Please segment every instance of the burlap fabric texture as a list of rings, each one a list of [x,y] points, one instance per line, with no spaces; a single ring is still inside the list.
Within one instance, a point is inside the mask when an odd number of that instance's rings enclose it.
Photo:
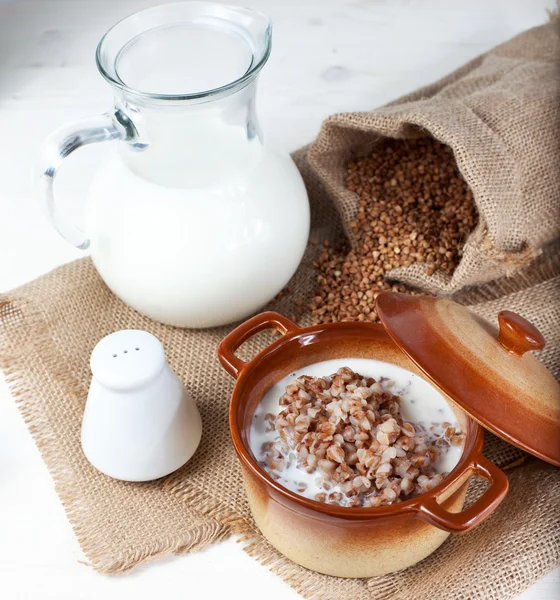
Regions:
[[[560,489],[560,471],[532,458],[511,471],[511,491],[503,506],[484,524],[464,536],[453,536],[433,555],[415,567],[393,575],[365,580],[344,580],[316,574],[295,565],[272,549],[253,526],[243,490],[239,468],[230,442],[227,423],[227,409],[233,382],[216,360],[216,346],[232,327],[201,331],[172,328],[150,321],[123,304],[105,287],[88,258],[63,267],[0,298],[0,363],[19,407],[53,477],[59,495],[86,556],[93,567],[105,573],[118,573],[164,553],[194,550],[235,532],[242,533],[247,551],[275,571],[305,597],[324,600],[368,599],[389,600],[509,600],[560,562],[560,509],[557,500]],[[80,425],[90,379],[88,359],[96,342],[106,334],[122,328],[146,329],[163,341],[170,364],[190,390],[201,411],[205,430],[198,452],[183,469],[163,480],[146,484],[129,484],[109,479],[93,469],[82,454],[79,441]],[[538,356],[558,378],[560,374],[560,260],[557,255],[541,256],[511,279],[502,278],[487,285],[463,289],[457,299],[470,304],[481,316],[495,320],[498,311],[507,307],[532,320],[546,336],[549,346]],[[332,239],[341,234],[344,220],[340,221],[322,177],[309,159],[308,148],[295,155],[311,197],[314,236]],[[267,307],[291,316],[297,300],[307,301],[314,286],[313,260],[318,247],[310,245],[302,264],[290,285],[293,292]],[[485,453],[498,464],[507,465],[526,455],[488,434]],[[263,334],[242,347],[241,357],[251,357],[270,340]],[[478,486],[474,485],[469,495],[475,497]],[[533,48],[520,38],[520,45]]]

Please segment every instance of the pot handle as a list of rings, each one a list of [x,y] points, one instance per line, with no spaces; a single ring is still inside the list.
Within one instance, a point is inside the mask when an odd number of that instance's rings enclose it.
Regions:
[[[293,333],[300,329],[294,322],[280,314],[275,312],[264,312],[253,317],[237,327],[223,339],[218,348],[218,356],[222,365],[227,372],[237,379],[247,363],[236,357],[234,353],[239,347],[253,336],[262,331],[269,329],[274,329],[282,334]]]
[[[471,471],[490,482],[490,486],[476,502],[465,510],[457,513],[451,513],[438,503],[435,495],[422,501],[419,508],[421,518],[440,529],[453,533],[463,533],[468,531],[479,524],[492,514],[506,496],[509,486],[509,481],[504,472],[486,458],[480,454],[471,466]]]

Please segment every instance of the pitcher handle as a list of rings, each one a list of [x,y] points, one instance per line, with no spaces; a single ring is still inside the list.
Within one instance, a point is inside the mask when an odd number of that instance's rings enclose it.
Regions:
[[[54,189],[54,180],[63,159],[80,147],[94,143],[117,140],[132,139],[135,134],[135,130],[130,120],[121,111],[115,111],[86,119],[57,129],[48,136],[43,146],[39,161],[38,178],[37,185],[43,210],[55,228],[68,242],[81,249],[88,249],[90,242],[85,233],[69,220],[67,216],[58,209]]]

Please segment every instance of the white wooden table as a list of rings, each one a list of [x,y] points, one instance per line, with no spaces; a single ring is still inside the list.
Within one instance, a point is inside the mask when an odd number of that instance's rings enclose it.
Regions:
[[[546,8],[555,8],[554,0],[268,0],[244,0],[240,2],[269,14],[275,23],[273,55],[262,75],[259,94],[259,110],[264,131],[280,146],[291,151],[315,137],[322,119],[333,112],[372,108],[435,79],[496,44],[547,19]],[[112,98],[108,87],[96,71],[94,61],[95,46],[106,29],[122,17],[160,1],[147,0],[39,0],[32,2],[0,0],[0,265],[0,291],[5,291],[80,255],[51,230],[38,209],[33,192],[32,165],[39,143],[51,129],[65,122],[108,110]],[[264,595],[271,600],[298,597],[288,586],[242,552],[233,540],[192,555],[162,559],[141,567],[128,576],[104,577],[78,561],[83,558],[45,467],[17,411],[4,382],[0,381],[0,597],[9,600],[38,599],[64,600],[134,598],[142,600],[164,593],[182,597],[203,598],[242,597],[248,600],[260,600]],[[99,157],[99,149],[91,147],[70,158],[60,174],[60,190],[66,202],[82,198],[91,171]],[[523,600],[552,600],[560,597],[560,571],[556,570],[521,596]]]

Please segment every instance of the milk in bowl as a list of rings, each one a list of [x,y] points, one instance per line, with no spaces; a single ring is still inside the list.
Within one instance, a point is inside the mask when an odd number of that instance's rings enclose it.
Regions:
[[[454,468],[462,455],[464,435],[453,411],[440,392],[418,376],[398,366],[372,359],[351,358],[323,361],[303,368],[286,376],[268,391],[254,413],[250,434],[251,450],[262,468],[281,485],[294,492],[311,499],[343,506],[372,507],[397,503],[428,491],[440,483]]]

